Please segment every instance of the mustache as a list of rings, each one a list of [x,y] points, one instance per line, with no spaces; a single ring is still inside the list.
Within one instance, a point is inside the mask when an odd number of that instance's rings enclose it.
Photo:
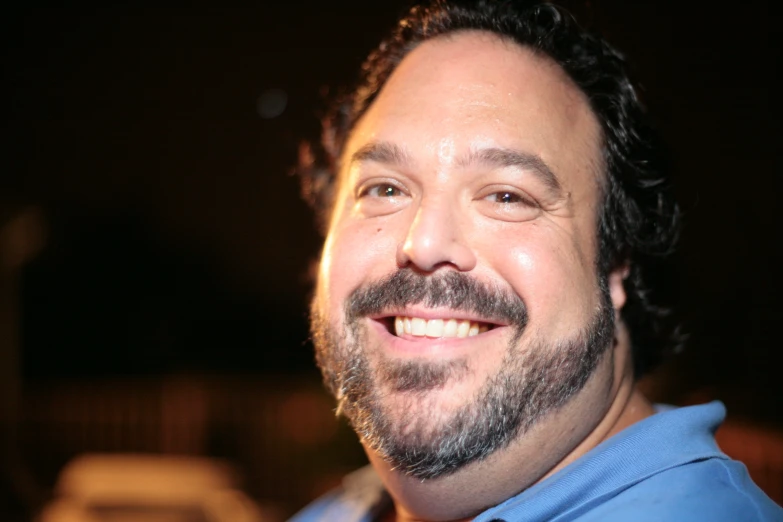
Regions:
[[[402,268],[381,280],[363,285],[352,292],[346,304],[346,313],[349,320],[354,320],[362,316],[375,315],[391,310],[399,310],[411,305],[423,304],[428,307],[445,307],[457,311],[470,312],[488,320],[494,320],[517,326],[520,331],[526,326],[528,318],[527,307],[521,297],[507,289],[482,282],[464,273],[452,271],[433,275],[423,275],[408,268]]]

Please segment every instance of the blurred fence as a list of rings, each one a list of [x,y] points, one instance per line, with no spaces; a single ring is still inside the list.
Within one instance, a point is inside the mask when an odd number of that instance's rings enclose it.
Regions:
[[[178,377],[163,379],[143,379],[28,382],[24,389],[20,436],[24,456],[37,476],[52,486],[57,472],[71,459],[83,453],[127,452],[221,457],[236,464],[245,477],[244,490],[263,504],[269,504],[289,513],[336,484],[344,473],[364,463],[364,457],[355,437],[345,425],[335,420],[332,403],[318,382],[288,379]]]

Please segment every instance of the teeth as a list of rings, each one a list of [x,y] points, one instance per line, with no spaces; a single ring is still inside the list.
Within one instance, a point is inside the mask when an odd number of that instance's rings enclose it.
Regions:
[[[450,319],[445,323],[443,337],[456,337],[458,332],[458,322],[454,319]]]
[[[474,323],[470,325],[468,336],[473,336],[478,335],[479,331],[479,327],[478,324]]]
[[[470,327],[470,322],[468,321],[461,321],[458,323],[457,336],[458,337],[463,338],[468,336],[468,334]]]
[[[442,337],[444,332],[444,323],[442,319],[436,319],[427,321],[426,332],[426,336],[434,338]]]
[[[419,318],[411,318],[411,334],[415,336],[422,336],[426,335],[427,321],[423,319]]]
[[[463,338],[477,335],[485,332],[489,330],[489,326],[486,324],[465,320],[447,319],[449,320],[439,319],[426,320],[422,318],[402,316],[397,316],[394,320],[394,330],[397,336],[401,336],[405,334],[419,337],[444,338],[454,337]]]
[[[404,321],[402,317],[397,316],[395,319],[395,332],[397,336],[402,336],[404,332]]]

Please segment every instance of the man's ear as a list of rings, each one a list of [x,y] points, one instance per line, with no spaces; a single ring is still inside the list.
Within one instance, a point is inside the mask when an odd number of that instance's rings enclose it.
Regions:
[[[609,275],[608,280],[609,292],[613,307],[618,314],[626,303],[627,296],[624,286],[625,279],[629,276],[630,270],[630,266],[626,263],[624,263],[612,270]]]

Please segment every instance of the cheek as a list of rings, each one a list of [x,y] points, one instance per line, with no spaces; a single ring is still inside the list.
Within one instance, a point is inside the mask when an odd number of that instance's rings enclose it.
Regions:
[[[585,259],[580,250],[573,248],[569,242],[559,242],[547,241],[533,234],[512,245],[508,245],[504,248],[489,250],[491,256],[495,256],[490,262],[498,273],[526,302],[531,324],[552,332],[571,332],[574,324],[580,324],[591,317],[597,293],[594,264],[591,260]]]
[[[395,255],[398,242],[386,229],[382,224],[355,223],[337,224],[330,232],[324,245],[318,279],[318,294],[322,306],[326,305],[333,312],[340,308],[348,295],[364,283],[377,280],[390,274],[396,269]]]

